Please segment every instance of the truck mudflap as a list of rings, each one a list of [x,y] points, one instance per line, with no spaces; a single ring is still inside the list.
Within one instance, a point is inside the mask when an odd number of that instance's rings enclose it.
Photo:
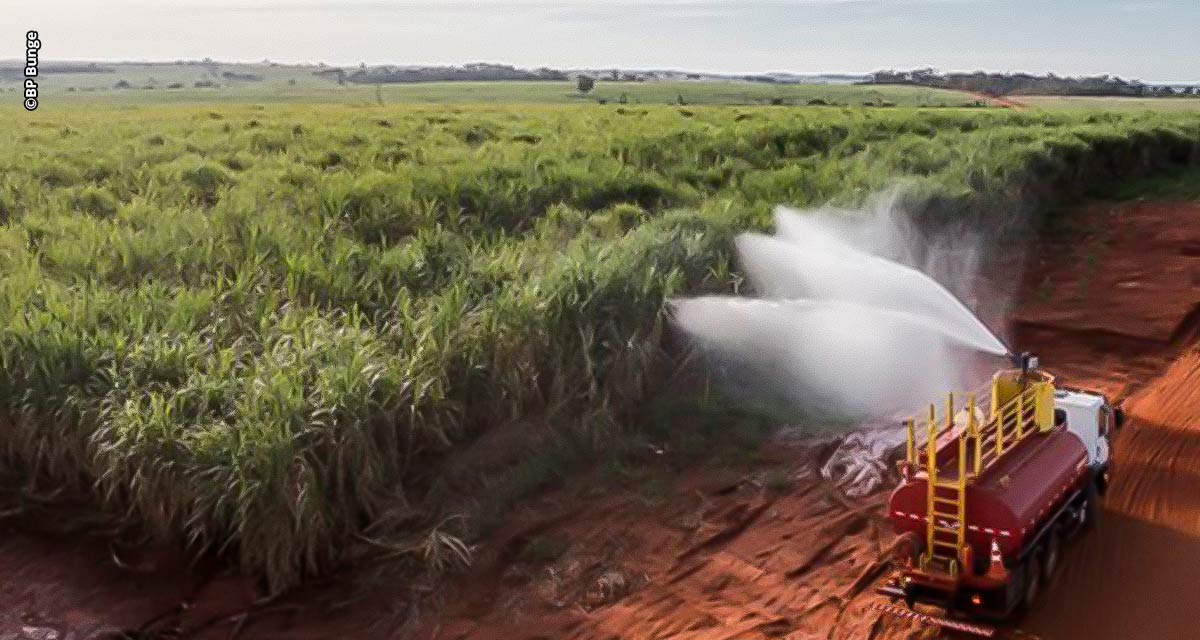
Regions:
[[[926,614],[901,606],[883,603],[873,603],[872,608],[885,614],[915,621],[924,624],[938,627],[986,638],[992,638],[996,636],[996,629],[991,627],[949,618]]]

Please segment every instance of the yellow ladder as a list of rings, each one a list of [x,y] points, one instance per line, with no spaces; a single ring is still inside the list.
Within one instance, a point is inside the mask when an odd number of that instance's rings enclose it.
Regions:
[[[978,438],[974,415],[973,396],[969,409],[969,424],[957,436],[959,446],[957,476],[943,482],[940,477],[937,461],[937,440],[938,428],[934,405],[929,406],[927,450],[927,518],[926,553],[923,558],[923,568],[936,568],[953,576],[957,575],[959,568],[959,560],[965,545],[966,521],[967,443],[968,437]],[[954,432],[954,399],[951,393],[947,402],[946,427],[949,434]]]

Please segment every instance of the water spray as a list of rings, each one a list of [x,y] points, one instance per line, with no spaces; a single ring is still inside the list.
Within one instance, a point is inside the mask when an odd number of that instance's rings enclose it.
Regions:
[[[1013,350],[949,288],[921,269],[932,259],[965,290],[976,284],[981,244],[975,236],[964,235],[934,247],[890,206],[849,216],[846,211],[827,209],[804,213],[781,208],[776,213],[776,235],[744,234],[736,239],[737,256],[759,299],[714,297],[675,301],[672,306],[677,325],[693,337],[706,352],[724,362],[752,363],[766,384],[789,389],[797,405],[823,413],[857,416],[883,416],[910,409],[948,388],[974,388],[982,379],[969,363],[990,358],[1007,358],[1025,368],[1031,364],[1027,356],[1013,356]]]

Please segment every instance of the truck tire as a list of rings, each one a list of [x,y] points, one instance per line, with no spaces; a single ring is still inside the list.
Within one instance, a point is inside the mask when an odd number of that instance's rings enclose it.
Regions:
[[[1051,585],[1059,567],[1061,560],[1062,537],[1059,531],[1057,529],[1050,531],[1045,542],[1043,543],[1041,568],[1042,574],[1042,585],[1047,586]]]
[[[1088,486],[1085,492],[1085,503],[1083,507],[1083,520],[1081,528],[1085,532],[1093,529],[1097,526],[1101,511],[1099,493],[1097,485],[1093,480]]]
[[[1017,607],[1019,611],[1027,611],[1033,606],[1040,594],[1042,585],[1042,552],[1039,546],[1027,560],[1021,572],[1022,576],[1022,583],[1020,593],[1020,599]]]

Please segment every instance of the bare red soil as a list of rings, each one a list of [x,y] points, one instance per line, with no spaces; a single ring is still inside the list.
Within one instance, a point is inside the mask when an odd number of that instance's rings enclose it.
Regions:
[[[166,610],[180,602],[186,586],[172,576],[149,577],[131,576],[107,560],[107,551],[101,543],[38,537],[9,530],[4,532],[0,548],[0,619],[0,637],[12,637],[4,634],[22,633],[29,637],[38,637],[38,632],[76,630],[81,638],[99,637],[139,625],[147,618],[147,612]]]
[[[1087,219],[1095,226],[1090,238],[1073,252],[1063,247],[1064,259],[1037,266],[1029,275],[1033,300],[1021,306],[1015,321],[1019,345],[1039,351],[1046,363],[1071,383],[1098,388],[1125,399],[1123,406],[1130,419],[1114,443],[1114,482],[1105,498],[1105,513],[1099,527],[1071,548],[1058,581],[1021,627],[1044,638],[1192,638],[1200,636],[1195,613],[1200,607],[1200,497],[1200,353],[1195,352],[1200,297],[1200,206],[1146,204],[1098,205]]]
[[[865,637],[879,622],[862,614],[859,605],[881,568],[876,561],[889,542],[879,503],[851,504],[812,475],[799,474],[783,493],[764,488],[762,475],[715,483],[702,472],[683,479],[667,504],[656,506],[623,496],[588,505],[551,532],[571,544],[564,555],[549,563],[514,563],[500,556],[485,557],[479,570],[493,580],[465,582],[443,619],[427,626],[422,638],[524,638],[629,639],[668,638],[723,639],[797,637],[824,637],[831,627],[840,630],[831,637]],[[788,460],[774,463],[776,470],[812,469],[819,451],[780,447]],[[518,532],[504,543],[528,545],[528,537]]]
[[[882,510],[885,492],[857,502],[846,498],[815,473],[830,447],[783,430],[748,472],[696,470],[679,475],[656,466],[651,455],[629,490],[599,490],[599,478],[573,483],[526,506],[479,548],[474,568],[452,581],[414,618],[401,597],[408,585],[379,588],[367,597],[321,586],[276,603],[254,603],[253,587],[242,580],[173,567],[146,574],[119,569],[102,543],[73,544],[9,530],[0,543],[0,634],[82,630],[75,638],[102,637],[102,632],[143,628],[142,637],[229,637],[233,631],[246,638],[416,637],[422,640],[630,640],[653,639],[704,640],[938,637],[937,632],[883,617],[870,609],[892,536]],[[1035,609],[1004,634],[1011,637],[1072,638],[1200,638],[1200,464],[1200,352],[1194,352],[1200,304],[1200,204],[1143,204],[1099,205],[1085,217],[1092,225],[1066,242],[1039,247],[1013,318],[1014,343],[1041,356],[1043,364],[1068,383],[1101,389],[1123,402],[1131,418],[1115,443],[1115,475],[1099,528],[1074,544],[1054,585]]]
[[[1116,205],[1099,203],[1078,218],[1083,222],[1058,241],[1031,252],[1020,304],[1016,305],[1011,321],[1016,344],[1042,355],[1042,360],[1061,378],[1098,387],[1112,396],[1121,397],[1158,376],[1184,345],[1196,342],[1200,316],[1200,204],[1173,204],[1137,203]]]

